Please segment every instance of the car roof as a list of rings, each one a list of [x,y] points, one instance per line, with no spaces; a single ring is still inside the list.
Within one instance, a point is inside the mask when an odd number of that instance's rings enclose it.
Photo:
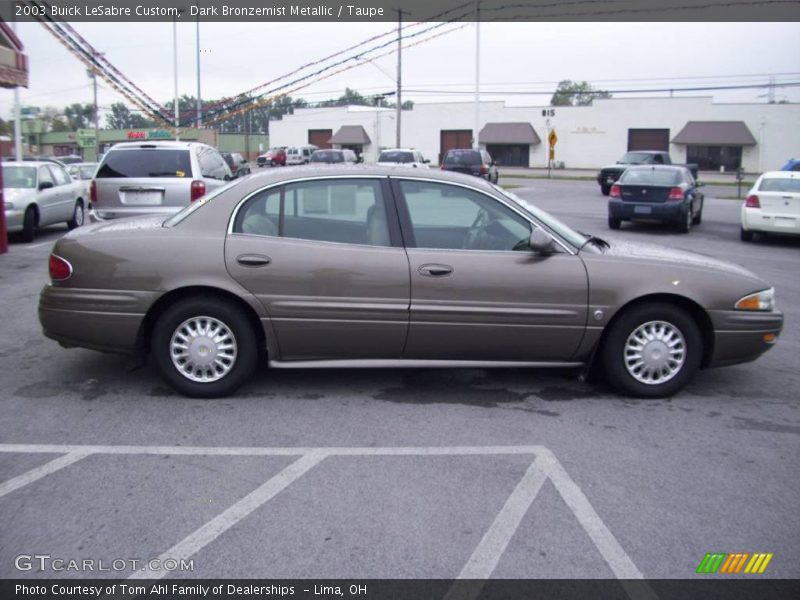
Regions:
[[[683,170],[685,171],[689,169],[682,165],[631,165],[625,170],[645,171],[649,170],[656,171],[672,171]]]
[[[37,167],[47,165],[49,166],[55,164],[61,166],[53,161],[45,160],[27,160],[23,161],[3,161],[2,166],[18,166]]]
[[[142,148],[151,149],[188,149],[195,146],[203,146],[207,145],[199,142],[169,141],[165,141],[161,140],[157,141],[143,141],[136,142],[121,142],[116,144],[109,149],[109,151],[138,149]]]
[[[380,151],[382,152],[418,152],[418,150],[411,148],[386,148],[382,150]]]
[[[760,178],[790,179],[800,177],[800,172],[794,171],[785,171],[781,170],[779,171],[769,171],[762,174]]]

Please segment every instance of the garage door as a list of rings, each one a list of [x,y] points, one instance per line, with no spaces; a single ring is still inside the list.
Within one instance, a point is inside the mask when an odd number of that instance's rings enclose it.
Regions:
[[[529,145],[515,144],[487,144],[486,148],[491,157],[498,165],[502,166],[529,167]]]
[[[669,129],[628,129],[628,151],[645,150],[669,151]]]
[[[308,143],[316,146],[320,149],[328,149],[333,148],[329,142],[333,134],[332,129],[318,129],[316,130],[308,130]]]
[[[446,152],[452,149],[468,149],[472,147],[472,130],[441,130],[440,135],[440,146],[439,163],[440,165]]]

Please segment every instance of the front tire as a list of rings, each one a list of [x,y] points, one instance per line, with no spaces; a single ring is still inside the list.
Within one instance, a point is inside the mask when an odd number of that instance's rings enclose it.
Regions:
[[[612,217],[613,216],[609,216],[608,219],[608,225],[610,229],[615,230],[619,230],[621,227],[621,219]]]
[[[179,301],[171,306],[160,316],[155,324],[152,337],[151,351],[155,364],[165,381],[183,395],[199,398],[215,398],[229,395],[250,379],[259,357],[256,335],[251,324],[241,310],[233,304],[211,296],[199,296]]]
[[[611,186],[606,184],[601,184],[600,188],[601,190],[602,195],[607,196],[611,193],[610,192]]]
[[[690,232],[692,225],[693,221],[692,210],[691,206],[688,206],[685,215],[682,215],[681,221],[678,225],[679,232],[685,234]]]
[[[20,236],[21,241],[25,243],[29,243],[33,242],[35,237],[36,219],[35,209],[33,207],[29,206],[26,210],[23,217],[23,227]]]
[[[666,303],[639,304],[628,309],[612,323],[602,349],[602,362],[607,380],[618,391],[631,397],[656,398],[671,396],[683,389],[700,367],[703,349],[702,337],[698,325],[686,311],[674,305]]]
[[[83,204],[79,199],[75,204],[72,218],[67,222],[67,226],[69,230],[72,230],[83,225],[85,220],[85,213],[84,209]]]

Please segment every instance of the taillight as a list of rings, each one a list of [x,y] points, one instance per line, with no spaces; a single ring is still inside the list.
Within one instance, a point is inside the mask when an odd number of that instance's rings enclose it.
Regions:
[[[480,169],[480,174],[487,174],[489,169],[488,168],[486,165],[481,164]]]
[[[199,180],[194,180],[191,184],[191,202],[193,202],[205,195],[206,191],[206,187],[204,182]]]
[[[96,181],[93,179],[90,184],[90,200],[93,206],[97,203],[97,194]]]
[[[52,253],[49,258],[49,272],[51,280],[56,281],[63,281],[69,278],[72,274],[72,266],[68,261]]]
[[[672,187],[668,196],[668,201],[682,201],[684,198],[684,194],[683,190],[679,187]]]
[[[621,198],[621,190],[620,186],[615,184],[616,185],[613,185],[610,191],[610,197],[615,198]]]
[[[745,206],[749,208],[761,208],[759,199],[757,195],[751,193],[746,199]]]

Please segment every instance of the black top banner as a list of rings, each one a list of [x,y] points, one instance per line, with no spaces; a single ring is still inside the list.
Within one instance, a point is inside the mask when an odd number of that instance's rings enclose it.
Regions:
[[[448,0],[433,2],[429,0],[342,0],[312,2],[273,0],[0,0],[0,15],[4,21],[28,21],[47,20],[81,22],[161,22],[165,21],[242,22],[377,22],[381,21],[490,22],[540,21],[587,22],[628,21],[632,22],[675,21],[713,22],[786,21],[800,21],[800,0],[624,0]]]

